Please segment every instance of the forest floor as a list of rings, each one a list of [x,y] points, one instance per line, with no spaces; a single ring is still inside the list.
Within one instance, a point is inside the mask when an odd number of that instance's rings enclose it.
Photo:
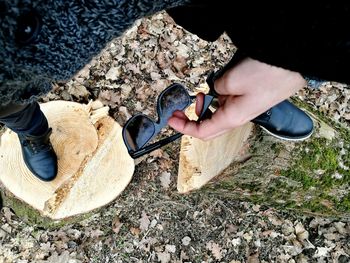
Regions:
[[[179,153],[179,142],[174,142],[171,146],[154,152],[138,160],[132,181],[121,195],[108,205],[95,211],[83,220],[49,228],[27,222],[15,214],[11,208],[5,206],[0,213],[0,262],[76,263],[81,262],[212,262],[289,262],[337,262],[341,263],[350,262],[350,222],[346,220],[297,213],[241,200],[234,200],[221,196],[195,191],[189,194],[179,194],[176,188],[176,178]],[[154,117],[157,94],[174,81],[182,83],[192,90],[205,82],[206,75],[211,71],[223,66],[236,49],[225,34],[215,42],[209,43],[175,25],[165,12],[140,20],[121,37],[112,41],[102,53],[67,83],[56,83],[51,92],[40,101],[63,100],[85,103],[98,99],[110,107],[110,115],[123,125],[128,118],[138,111]],[[350,91],[347,86],[339,83],[327,83],[318,90],[304,89],[293,97],[305,102],[312,109],[329,116],[336,122],[349,128],[350,112]]]

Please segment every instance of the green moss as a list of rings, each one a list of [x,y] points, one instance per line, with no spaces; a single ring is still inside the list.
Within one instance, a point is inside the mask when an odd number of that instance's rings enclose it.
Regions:
[[[43,228],[48,229],[57,229],[69,223],[74,223],[79,222],[91,216],[92,213],[87,213],[82,215],[78,215],[73,217],[62,220],[54,220],[44,216],[39,213],[38,211],[26,204],[14,197],[7,196],[4,200],[4,205],[9,207],[13,210],[16,215],[24,221],[32,225],[36,225]]]
[[[226,189],[231,190],[237,187],[237,185],[234,181],[230,180],[224,180],[220,181],[220,188],[222,189]],[[209,186],[205,186],[204,188],[208,188],[211,186],[207,185]]]
[[[273,143],[271,146],[271,150],[273,150],[277,156],[284,148],[283,144],[279,143]]]
[[[260,188],[261,190],[261,186],[260,182],[250,182],[248,183],[244,183],[238,184],[239,187],[243,189],[249,190],[251,192],[259,192]]]
[[[303,209],[310,210],[312,212],[320,212],[329,214],[330,210],[319,201],[321,200],[316,199],[311,201],[303,203],[302,206]]]
[[[226,176],[221,178],[216,184],[212,184],[213,193],[217,192],[224,196],[238,200],[242,200],[308,214],[308,213],[327,216],[348,216],[350,211],[350,198],[349,194],[343,197],[339,194],[344,190],[348,191],[350,184],[350,171],[343,167],[350,167],[350,131],[339,125],[330,125],[336,130],[336,138],[331,140],[314,136],[304,142],[298,143],[287,149],[286,144],[270,139],[259,132],[255,134],[250,152],[252,158],[234,169],[225,171]],[[325,118],[326,124],[333,123]],[[224,191],[219,191],[218,187]]]
[[[345,197],[341,198],[342,199],[338,202],[337,202],[336,206],[339,211],[347,212],[350,211],[350,193],[348,193]]]
[[[308,175],[305,171],[302,170],[297,168],[290,168],[290,169],[283,171],[281,171],[281,175],[292,179],[300,183],[304,189],[308,189],[311,187],[316,185],[316,180],[309,176]]]
[[[311,187],[316,187],[324,190],[328,190],[337,185],[342,185],[348,182],[350,173],[339,167],[340,151],[341,150],[334,141],[330,142],[322,138],[315,138],[315,139],[305,144],[300,151],[298,151],[296,155],[297,159],[294,164],[288,169],[281,171],[281,175],[301,183],[304,189],[308,189]],[[342,174],[344,177],[340,180],[334,179],[332,176],[336,173]]]

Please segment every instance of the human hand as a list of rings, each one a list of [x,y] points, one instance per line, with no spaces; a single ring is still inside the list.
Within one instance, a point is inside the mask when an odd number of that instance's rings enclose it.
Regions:
[[[215,90],[219,94],[219,107],[214,113],[212,118],[204,120],[200,122],[190,121],[182,111],[175,112],[168,122],[171,127],[180,132],[203,140],[208,140],[227,132],[250,121],[275,105],[286,99],[305,86],[306,82],[299,73],[288,70],[267,64],[247,57],[234,67],[226,71],[222,77],[216,80],[214,84]],[[204,94],[199,93],[196,99],[196,114],[199,115],[203,106]]]

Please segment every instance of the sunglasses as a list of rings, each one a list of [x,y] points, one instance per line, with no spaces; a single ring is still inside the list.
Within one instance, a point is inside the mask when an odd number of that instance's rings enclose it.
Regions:
[[[175,111],[183,111],[191,105],[195,100],[196,96],[191,96],[183,85],[178,83],[174,83],[161,92],[161,93],[158,97],[156,107],[158,116],[158,120],[156,121],[143,114],[138,114],[131,117],[123,127],[122,136],[130,156],[135,159],[138,158],[172,142],[184,135],[181,133],[177,133],[166,138],[160,140],[151,144],[148,143],[167,125],[168,119],[172,116]],[[208,118],[213,114],[209,108],[216,94],[213,88],[211,88],[208,94],[205,95],[202,111],[198,117],[198,122],[206,118]]]

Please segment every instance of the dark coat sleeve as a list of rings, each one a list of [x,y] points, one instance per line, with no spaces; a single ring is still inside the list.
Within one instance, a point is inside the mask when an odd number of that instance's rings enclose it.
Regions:
[[[193,1],[193,5],[176,11],[168,10],[169,14],[174,18],[175,22],[191,32],[206,40],[211,41],[225,31],[229,36],[235,46],[251,57],[266,63],[299,72],[304,75],[331,81],[336,81],[350,84],[350,28],[348,20],[350,16],[350,3],[331,2],[327,4],[321,2],[297,4],[290,1],[273,2],[261,1],[256,2],[250,1],[233,4],[229,1],[218,0],[214,1],[205,0],[203,1]]]

